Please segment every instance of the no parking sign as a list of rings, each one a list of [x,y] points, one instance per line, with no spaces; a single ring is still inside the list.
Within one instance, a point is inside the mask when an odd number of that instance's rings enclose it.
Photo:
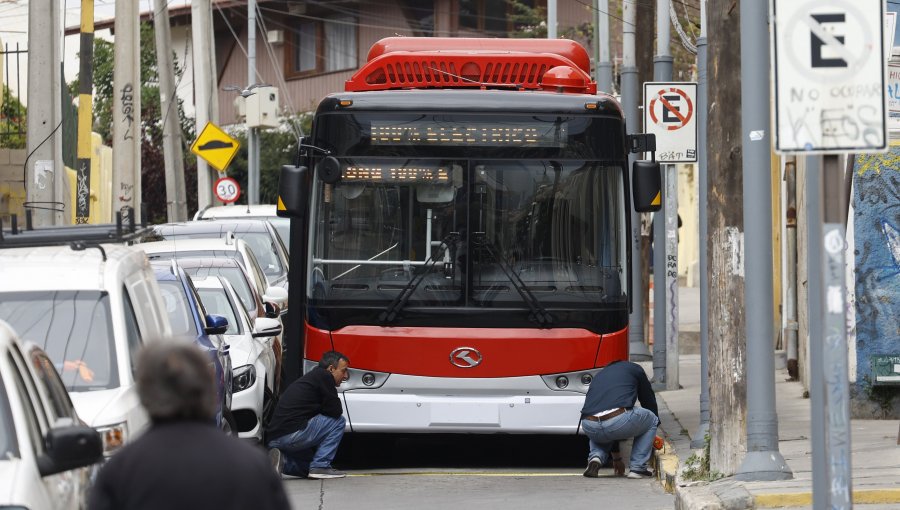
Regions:
[[[697,125],[696,83],[676,82],[649,82],[644,84],[644,114],[645,132],[656,134],[656,160],[665,163],[685,163],[697,161]]]

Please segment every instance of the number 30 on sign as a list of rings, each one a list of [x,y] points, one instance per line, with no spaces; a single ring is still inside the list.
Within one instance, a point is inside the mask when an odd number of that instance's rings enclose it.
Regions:
[[[217,199],[222,202],[227,203],[232,203],[238,200],[241,192],[239,184],[235,179],[228,177],[222,177],[217,180],[214,185],[214,192]]]

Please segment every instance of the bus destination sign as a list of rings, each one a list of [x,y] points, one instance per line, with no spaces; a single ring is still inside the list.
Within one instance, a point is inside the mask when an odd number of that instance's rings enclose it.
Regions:
[[[493,123],[472,121],[464,124],[448,123],[438,123],[429,119],[418,121],[372,121],[370,136],[372,145],[385,146],[390,145],[413,146],[523,146],[546,147],[565,147],[568,135],[568,122],[541,122]]]

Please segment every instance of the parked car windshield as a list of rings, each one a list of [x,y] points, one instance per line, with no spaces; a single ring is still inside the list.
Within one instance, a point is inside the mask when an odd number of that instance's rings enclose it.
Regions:
[[[233,308],[224,289],[200,288],[197,291],[204,306],[210,314],[219,315],[226,318],[228,322],[228,327],[225,333],[227,335],[237,335],[243,333],[241,326],[236,316],[236,312]]]
[[[0,319],[7,321],[23,340],[33,341],[44,350],[52,361],[68,391],[88,391],[115,388],[119,386],[115,340],[111,318],[109,295],[105,292],[88,290],[84,291],[45,291],[0,293]]]
[[[0,376],[0,459],[4,459],[15,458],[19,456],[18,447],[15,434],[15,430],[7,391],[1,375]]]
[[[289,253],[290,249],[290,218],[273,217],[267,219],[273,226],[277,232],[285,248]]]
[[[257,313],[256,304],[252,289],[251,284],[241,269],[236,267],[184,267],[185,272],[192,276],[203,278],[210,276],[221,276],[228,280],[234,289],[238,297],[248,314],[255,317]],[[214,311],[210,313],[218,313]]]
[[[170,321],[173,335],[183,337],[196,338],[199,334],[188,302],[181,282],[174,280],[168,280],[158,282]]]

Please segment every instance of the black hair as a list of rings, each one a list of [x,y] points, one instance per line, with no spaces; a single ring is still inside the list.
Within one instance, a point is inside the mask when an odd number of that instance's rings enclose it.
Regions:
[[[343,354],[337,351],[326,351],[322,356],[318,364],[319,367],[327,369],[330,366],[338,367],[340,360],[345,360],[349,365],[349,358]]]

